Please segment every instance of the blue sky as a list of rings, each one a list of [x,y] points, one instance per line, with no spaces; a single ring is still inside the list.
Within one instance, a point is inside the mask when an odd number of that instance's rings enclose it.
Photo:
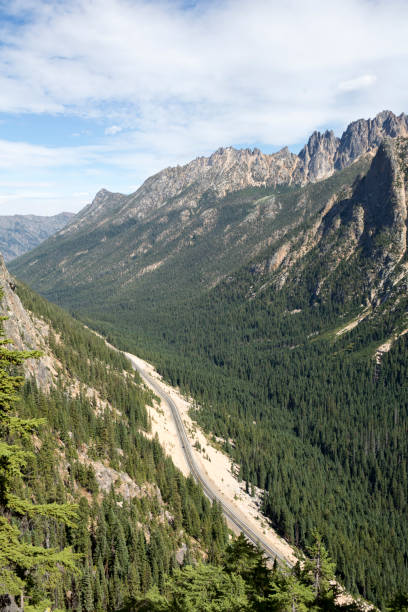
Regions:
[[[320,0],[233,0],[227,1],[83,0],[0,0],[0,214],[52,214],[65,210],[78,211],[101,188],[128,193],[135,190],[149,175],[167,166],[185,162],[223,146],[256,146],[269,153],[287,145],[296,153],[313,130],[331,128],[338,134],[354,119],[373,116],[385,108],[398,113],[408,111],[408,3],[404,0],[343,0],[337,3]]]

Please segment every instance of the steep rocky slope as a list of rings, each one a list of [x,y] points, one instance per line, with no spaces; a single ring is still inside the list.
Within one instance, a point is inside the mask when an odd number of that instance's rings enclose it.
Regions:
[[[45,418],[46,422],[32,438],[21,441],[25,450],[31,450],[27,482],[15,482],[16,489],[36,504],[75,502],[79,505],[77,530],[58,528],[54,519],[12,520],[21,528],[25,542],[58,549],[69,544],[79,554],[78,573],[63,571],[57,576],[28,569],[25,573],[25,596],[36,609],[46,609],[50,602],[59,609],[80,609],[97,610],[120,609],[155,585],[161,589],[165,573],[183,562],[186,555],[201,559],[209,549],[221,551],[228,540],[220,509],[211,507],[198,486],[180,474],[152,436],[146,406],[153,401],[153,396],[142,384],[125,357],[107,347],[104,341],[60,310],[15,281],[9,274],[1,257],[0,262],[1,314],[8,317],[4,324],[5,334],[19,350],[41,349],[43,355],[38,359],[29,359],[25,366],[26,381],[17,408],[19,418]]]
[[[94,300],[98,301],[98,294],[110,286],[129,292],[151,277],[153,283],[161,284],[171,269],[173,275],[182,280],[191,277],[187,284],[212,286],[245,262],[254,258],[266,247],[272,246],[315,213],[319,206],[323,209],[328,201],[342,186],[351,185],[357,176],[365,173],[383,137],[407,134],[407,117],[403,114],[397,117],[387,110],[372,120],[360,120],[350,125],[340,140],[330,132],[313,134],[298,157],[285,149],[273,155],[264,155],[258,150],[220,149],[208,158],[199,158],[182,167],[169,168],[148,179],[137,192],[128,196],[100,191],[95,198],[67,227],[26,256],[12,264],[13,270],[51,298],[64,301],[74,307],[81,302],[80,293],[86,294],[90,286],[95,286]],[[284,258],[285,245],[270,263],[272,268]],[[69,286],[76,286],[75,295],[69,290]],[[192,258],[198,266],[189,263]]]
[[[297,185],[328,178],[334,171],[348,167],[362,154],[374,151],[385,137],[408,136],[408,118],[404,113],[397,117],[391,111],[383,111],[371,120],[361,119],[350,124],[340,139],[336,137],[332,131],[314,132],[298,156],[285,149],[273,154],[264,154],[258,149],[248,149],[238,150],[231,147],[219,149],[209,157],[200,157],[183,166],[167,168],[146,180],[134,194],[126,196],[101,190],[90,205],[79,215],[76,223],[70,225],[62,235],[73,234],[80,228],[97,224],[102,227],[119,226],[131,220],[137,222],[162,207],[183,212],[185,216],[193,213],[205,192],[220,199],[229,193],[251,187],[275,187],[283,185]]]
[[[347,587],[383,605],[390,590],[408,587],[406,569],[408,533],[405,517],[408,507],[406,381],[408,365],[408,327],[406,209],[408,155],[405,118],[383,113],[371,122],[355,122],[340,140],[328,133],[313,136],[299,161],[283,151],[285,173],[290,166],[291,184],[267,179],[272,171],[265,166],[257,180],[246,170],[259,154],[245,151],[239,164],[237,151],[219,151],[213,159],[191,162],[202,182],[188,182],[187,168],[171,169],[148,180],[135,195],[125,196],[99,193],[91,223],[92,204],[77,225],[68,228],[13,264],[13,270],[53,299],[75,310],[77,315],[127,349],[153,361],[164,376],[200,401],[201,408],[193,416],[205,429],[225,441],[225,449],[241,467],[243,480],[266,490],[263,509],[278,531],[296,545],[305,546],[315,525],[322,529]],[[226,175],[233,191],[224,192]],[[304,173],[294,180],[302,162]],[[320,173],[330,177],[312,181]]]
[[[67,225],[71,221],[75,215],[72,213],[61,213],[57,215],[48,217],[44,216],[26,215],[0,216],[0,252],[3,254],[5,261],[9,261],[27,252]]]
[[[302,278],[302,274],[315,268],[312,295],[315,300],[330,290],[332,280],[338,268],[348,266],[344,273],[349,275],[353,269],[353,277],[349,282],[349,291],[345,282],[345,291],[351,301],[354,291],[359,287],[358,296],[366,305],[375,306],[386,298],[386,294],[407,274],[407,191],[408,139],[385,139],[380,146],[366,175],[328,199],[321,211],[300,231],[295,233],[290,240],[286,240],[262,263],[262,271],[274,269],[273,285],[282,288],[289,278],[293,283]]]
[[[56,362],[49,354],[46,341],[49,331],[49,326],[43,321],[33,319],[24,308],[16,292],[16,282],[10,275],[5,265],[2,255],[0,253],[0,289],[2,293],[1,306],[1,313],[8,317],[3,323],[6,337],[12,340],[13,346],[19,350],[40,350],[44,352],[41,358],[27,361],[25,365],[27,375],[35,377],[39,386],[45,390],[49,389],[56,374]]]

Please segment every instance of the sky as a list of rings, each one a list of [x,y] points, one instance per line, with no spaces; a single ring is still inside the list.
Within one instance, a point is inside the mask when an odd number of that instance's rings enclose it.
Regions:
[[[221,146],[256,147],[271,153],[287,145],[297,153],[314,130],[333,129],[338,136],[353,119],[373,117],[384,108],[399,114],[408,110],[408,0],[189,0],[0,0],[0,214],[55,214],[62,211],[79,211],[101,188],[131,194],[150,175],[170,165],[183,164],[200,155],[208,155]]]

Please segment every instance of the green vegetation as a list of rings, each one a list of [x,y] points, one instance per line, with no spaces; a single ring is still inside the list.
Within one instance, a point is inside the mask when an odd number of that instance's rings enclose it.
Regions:
[[[162,592],[165,575],[171,575],[177,566],[176,550],[185,550],[185,560],[201,559],[204,554],[216,564],[227,543],[227,529],[218,504],[211,505],[192,478],[184,478],[163,451],[157,439],[148,438],[149,422],[145,406],[153,399],[122,355],[106,347],[105,343],[57,307],[50,304],[24,287],[19,288],[24,305],[50,325],[49,344],[61,361],[58,384],[49,391],[40,390],[34,380],[27,380],[22,389],[20,401],[13,407],[8,398],[23,380],[7,375],[8,369],[30,355],[0,349],[0,359],[2,416],[1,427],[1,508],[3,516],[0,535],[0,550],[2,591],[14,595],[24,589],[27,604],[25,609],[45,610],[47,599],[54,608],[89,612],[119,609],[154,585]],[[122,488],[122,472],[126,472],[133,481],[131,495]],[[17,441],[18,428],[29,435],[39,425],[37,436],[25,435]],[[70,508],[73,503],[77,509],[75,529]],[[104,471],[106,481],[97,476],[98,469]],[[102,410],[96,399],[104,401]]]
[[[199,230],[199,214],[216,208],[218,215],[210,232],[191,236],[192,227],[160,243],[160,216],[168,215],[167,228],[174,228],[179,214],[164,207],[148,219],[112,228],[112,237],[101,227],[52,241],[16,263],[13,270],[55,301],[75,311],[75,315],[106,336],[115,345],[151,360],[167,380],[196,398],[201,406],[192,416],[209,432],[226,440],[225,449],[241,467],[240,478],[265,490],[262,503],[264,512],[282,535],[304,549],[315,526],[323,533],[342,582],[351,590],[383,606],[391,592],[408,589],[408,468],[407,411],[408,339],[403,335],[377,365],[374,356],[379,345],[407,326],[407,287],[402,267],[400,284],[393,286],[390,271],[399,234],[392,233],[393,202],[384,173],[376,179],[375,171],[359,181],[359,174],[367,172],[367,161],[361,161],[323,182],[284,190],[246,190],[217,201],[210,192],[203,196],[194,213]],[[267,266],[280,244],[292,239],[292,253],[298,253],[303,238],[331,197],[335,203],[321,226],[321,240],[291,268],[269,272]],[[371,314],[353,330],[337,337],[335,331],[357,316],[371,300],[372,289],[379,291]],[[354,251],[347,251],[355,236],[359,210],[364,214],[365,228]],[[139,257],[131,257],[143,240],[154,245]],[[165,263],[150,273],[140,274],[141,269],[159,260]],[[379,188],[371,210],[369,196]]]
[[[71,528],[76,528],[78,518],[75,505],[51,503],[33,503],[27,485],[27,467],[34,457],[24,444],[45,422],[40,418],[24,418],[15,415],[15,403],[18,398],[17,393],[23,381],[12,371],[25,360],[40,356],[34,351],[22,351],[10,350],[1,325],[0,328],[0,513],[0,593],[18,597],[23,608],[25,598],[32,597],[35,581],[41,581],[49,585],[59,580],[63,568],[67,575],[73,575],[77,570],[75,565],[78,555],[73,554],[71,548],[66,548],[45,546],[26,537],[26,526],[29,522],[44,521],[55,528],[59,522]]]
[[[51,238],[29,253],[10,263],[9,267],[12,273],[52,301],[84,316],[89,313],[93,321],[100,319],[102,325],[129,326],[131,335],[135,335],[134,312],[138,313],[137,323],[151,330],[157,318],[161,318],[162,301],[176,308],[181,299],[194,299],[199,294],[206,293],[209,286],[239,270],[245,262],[251,262],[254,252],[259,252],[259,245],[270,244],[265,253],[266,258],[279,244],[281,233],[288,237],[293,235],[312,219],[341,188],[354,182],[359,175],[366,172],[369,164],[367,160],[361,160],[324,181],[306,186],[254,187],[231,193],[219,201],[210,189],[199,198],[197,207],[189,211],[190,219],[188,224],[180,222],[180,209],[172,207],[178,202],[170,199],[162,208],[152,210],[144,219],[125,218],[121,223],[91,224],[84,222],[77,231]],[[160,266],[146,275],[145,270],[161,261]],[[204,219],[210,219],[209,228],[203,231]]]
[[[352,602],[340,604],[338,599],[339,587],[334,582],[334,565],[330,560],[319,535],[315,534],[313,545],[308,550],[310,557],[301,561],[292,569],[281,567],[276,564],[272,569],[268,568],[261,553],[241,535],[227,549],[219,565],[206,564],[188,565],[178,570],[166,580],[163,594],[159,594],[157,589],[150,589],[145,598],[135,603],[131,610],[148,610],[152,612],[274,612],[336,611],[355,612],[362,609],[360,603]]]
[[[383,604],[390,591],[407,588],[408,536],[406,514],[408,508],[407,489],[407,406],[408,344],[406,336],[397,341],[378,368],[373,357],[376,348],[389,337],[403,319],[407,308],[406,297],[386,305],[352,331],[335,339],[329,330],[338,325],[340,308],[333,303],[312,305],[283,292],[276,297],[269,291],[250,302],[238,298],[246,292],[234,286],[234,294],[226,284],[213,292],[207,301],[174,316],[173,324],[166,333],[165,351],[152,353],[161,373],[169,380],[197,398],[202,407],[192,416],[209,431],[234,444],[225,443],[225,448],[241,466],[241,478],[266,490],[262,508],[283,536],[298,546],[308,545],[310,532],[316,525],[324,533],[341,578],[351,591]],[[302,312],[289,314],[295,308]],[[343,321],[351,319],[350,312]]]

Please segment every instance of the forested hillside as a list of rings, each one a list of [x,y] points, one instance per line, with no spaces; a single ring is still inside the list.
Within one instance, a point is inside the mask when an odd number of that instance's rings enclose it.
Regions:
[[[40,571],[36,564],[26,567],[18,556],[14,562],[16,575],[22,580],[21,589],[4,591],[19,596],[24,592],[26,609],[44,610],[48,599],[55,609],[94,610],[118,610],[138,598],[153,586],[163,590],[165,574],[172,574],[179,563],[204,557],[217,562],[227,542],[227,530],[219,508],[211,505],[191,478],[184,478],[163,451],[157,439],[151,439],[145,405],[153,401],[152,394],[145,389],[125,358],[107,347],[104,342],[56,307],[19,285],[17,290],[32,324],[15,342],[28,345],[37,331],[42,335],[41,347],[43,355],[38,371],[48,371],[49,375],[40,380],[30,377],[25,381],[17,407],[19,419],[46,419],[34,436],[12,436],[7,440],[33,454],[23,470],[23,477],[15,476],[11,488],[24,499],[39,504],[77,504],[77,520],[66,526],[47,516],[36,515],[29,519],[14,517],[13,524],[19,528],[25,543],[52,549],[71,547],[77,558],[77,571],[60,568],[59,572]],[[19,299],[11,293],[16,289],[10,277],[3,275],[3,311],[9,316],[8,329],[18,328],[20,313],[12,309]]]
[[[136,609],[152,612],[236,612],[281,612],[285,610],[309,610],[356,612],[360,610],[375,610],[366,602],[357,602],[341,594],[341,590],[334,580],[335,565],[330,558],[320,535],[315,532],[312,545],[307,548],[308,558],[302,558],[294,568],[281,567],[275,564],[272,568],[268,565],[260,552],[241,535],[227,549],[218,564],[198,564],[194,566],[189,565],[177,571],[166,582],[164,593],[160,595],[156,589],[151,589],[139,603]],[[407,603],[408,599],[404,594],[390,600],[390,612],[395,612]]]
[[[166,203],[153,219],[114,220],[85,232],[58,237],[15,264],[15,270],[54,300],[72,309],[80,318],[110,338],[114,344],[151,360],[168,380],[196,398],[201,406],[193,416],[203,427],[225,440],[225,448],[240,465],[242,478],[264,489],[263,509],[276,528],[292,543],[305,547],[315,526],[321,530],[345,586],[382,606],[391,592],[408,588],[408,536],[406,516],[408,508],[407,381],[407,214],[408,140],[398,139],[382,143],[375,155],[366,155],[324,181],[302,186],[257,187],[233,192],[219,199],[212,191],[203,194],[189,225],[178,224],[175,199]],[[179,233],[175,236],[158,229],[159,215]],[[109,243],[103,260],[101,244]]]
[[[400,257],[400,232],[383,221],[394,213],[387,206],[394,202],[383,193],[381,213],[372,217],[372,226],[347,262],[333,262],[337,235],[330,234],[331,251],[317,244],[301,264],[288,269],[286,283],[277,291],[280,269],[274,278],[254,275],[255,262],[216,287],[206,297],[162,314],[164,322],[141,346],[153,356],[165,377],[199,399],[201,407],[194,415],[199,423],[227,441],[225,447],[241,466],[242,477],[265,489],[264,510],[281,533],[294,543],[304,547],[314,526],[318,525],[327,538],[330,551],[348,588],[382,604],[390,591],[408,587],[407,513],[407,369],[408,365],[406,277],[404,273],[406,254]],[[352,218],[348,211],[364,200],[363,184],[358,184],[355,197],[337,201],[338,213],[346,222]],[[349,247],[345,238],[349,230],[345,222],[339,231],[341,248]],[[388,282],[384,287],[382,262],[387,258]],[[362,181],[371,194],[373,175]],[[333,228],[334,212],[325,221],[325,226]],[[393,257],[398,262],[392,271]]]

